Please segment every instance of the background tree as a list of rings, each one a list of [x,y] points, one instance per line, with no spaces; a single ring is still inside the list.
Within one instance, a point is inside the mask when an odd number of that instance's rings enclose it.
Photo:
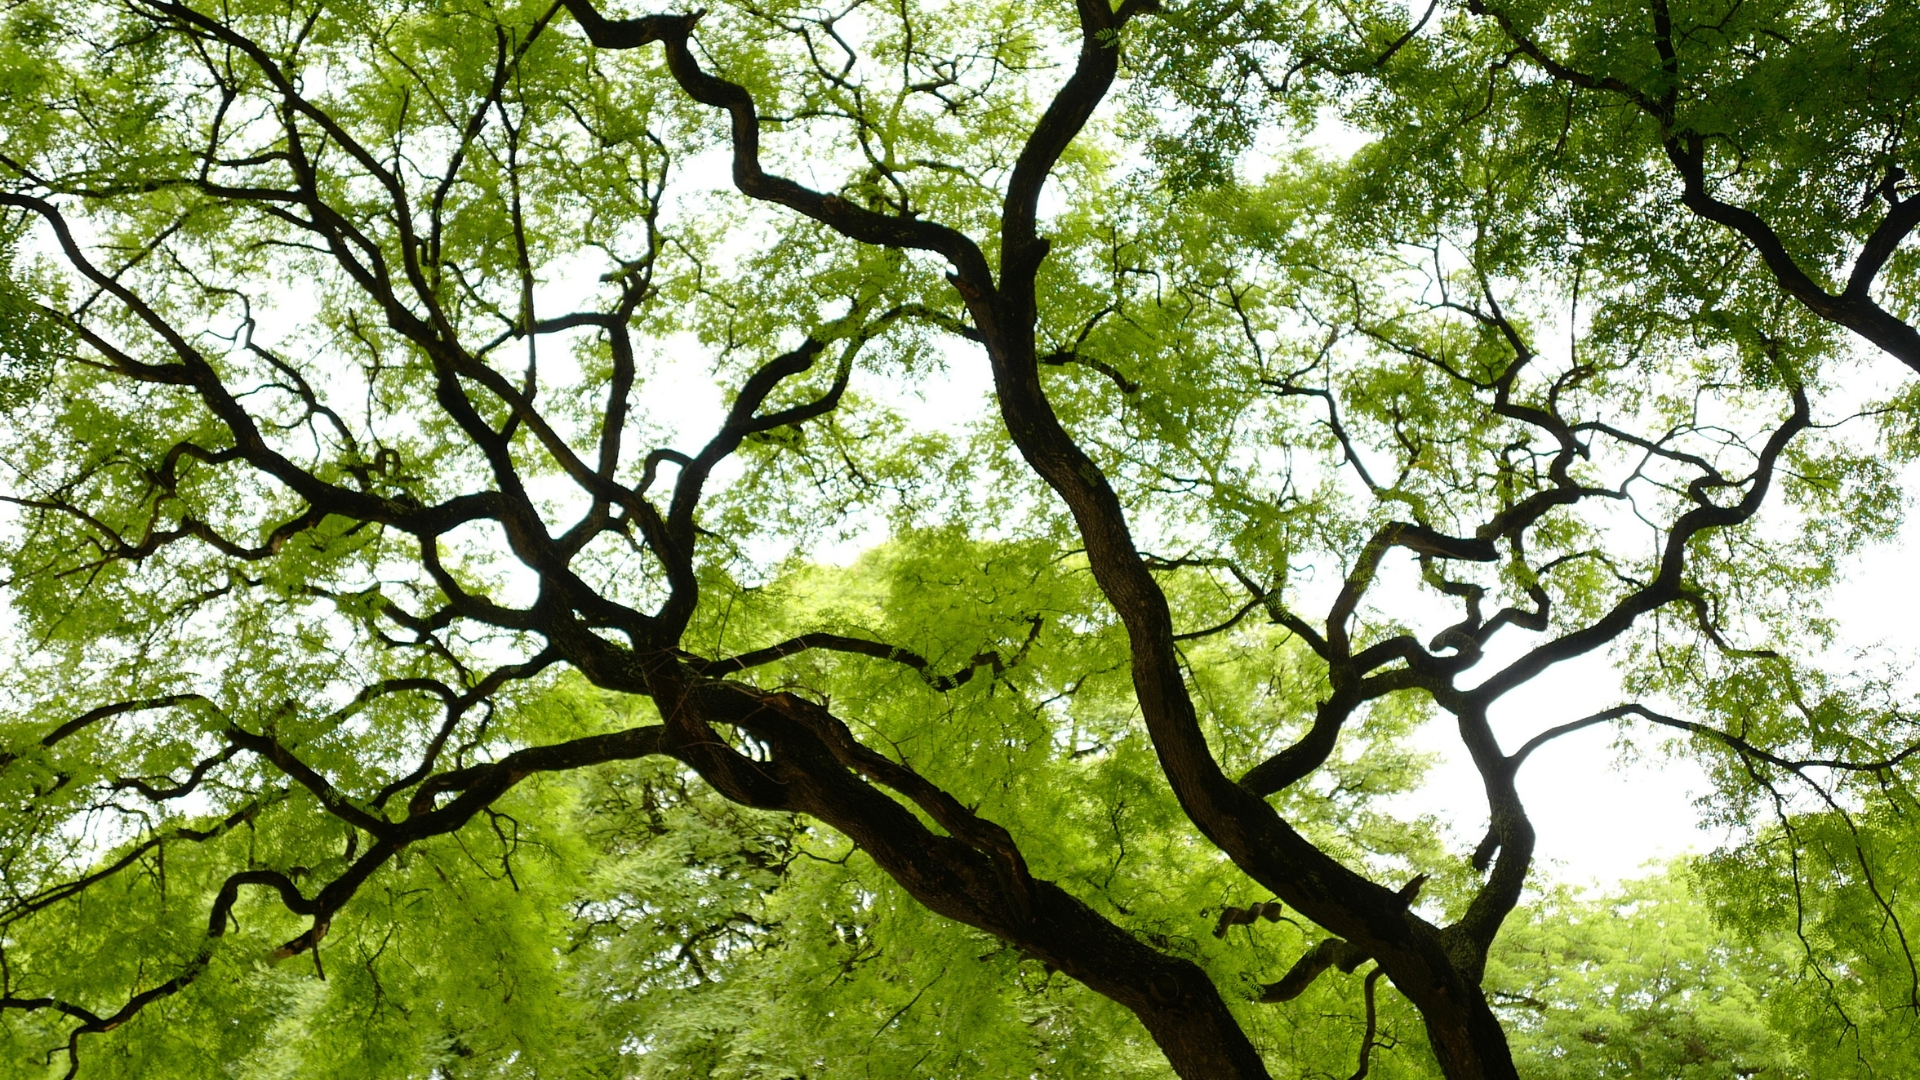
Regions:
[[[1827,1075],[1808,1068],[1793,1039],[1769,1023],[1766,1002],[1788,986],[1782,952],[1752,945],[1730,947],[1709,906],[1695,899],[1686,867],[1676,864],[1655,876],[1621,885],[1612,895],[1588,898],[1559,889],[1527,908],[1497,944],[1490,971],[1493,997],[1502,1005],[1525,1074],[1543,1077],[1789,1077]]]
[[[1222,43],[1144,5],[742,7],[620,20],[587,6],[220,6],[143,1],[75,12],[27,3],[7,13],[2,207],[9,208],[9,593],[19,620],[8,720],[1,1010],[14,1051],[64,1069],[203,1072],[209,1062],[392,1075],[694,1068],[810,1075],[854,1053],[882,1071],[1153,1072],[1141,1032],[1182,1076],[1320,1069],[1336,1040],[1359,1074],[1425,1067],[1405,1036],[1415,1014],[1442,1076],[1516,1075],[1486,981],[1489,952],[1529,878],[1534,836],[1513,780],[1530,751],[1558,733],[1636,716],[1696,736],[1752,778],[1842,759],[1880,783],[1902,779],[1901,726],[1849,707],[1786,656],[1838,558],[1897,522],[1898,497],[1830,331],[1777,289],[1644,287],[1624,257],[1557,198],[1556,175],[1455,124],[1431,147],[1392,131],[1350,161],[1305,151],[1235,159],[1231,134],[1287,127],[1247,108],[1197,157],[1171,152],[1186,96],[1288,51],[1331,81],[1285,106],[1344,105],[1364,125],[1381,99],[1348,98],[1310,35]],[[1485,838],[1471,854],[1370,804],[1418,779],[1401,740],[1429,712],[1446,717],[1486,782]],[[1698,721],[1628,703],[1500,740],[1488,707],[1562,661],[1610,646],[1641,659],[1635,689],[1681,699]],[[1485,91],[1419,23],[1384,15],[1347,38],[1374,70],[1407,64],[1443,111]],[[998,422],[951,434],[914,429],[909,394],[984,361]],[[672,380],[706,364],[726,394],[708,431]],[[327,986],[294,980],[264,960],[308,958]],[[961,1051],[954,1030],[1029,1029]],[[735,193],[680,182],[722,162]],[[1113,97],[1124,55],[1142,60],[1131,94]],[[811,1000],[774,1001],[773,987],[824,984]],[[293,1033],[321,1033],[299,1063],[282,1049]]]

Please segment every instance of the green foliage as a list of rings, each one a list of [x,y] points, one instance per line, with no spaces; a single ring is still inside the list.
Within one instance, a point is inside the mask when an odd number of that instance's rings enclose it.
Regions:
[[[1528,908],[1503,937],[1487,976],[1493,997],[1503,1007],[1525,1075],[1544,1078],[1667,1077],[1694,1080],[1831,1075],[1823,1070],[1808,1071],[1793,1052],[1793,1038],[1772,1024],[1766,1008],[1778,992],[1780,971],[1763,952],[1729,941],[1682,863],[1658,875],[1623,884],[1609,895],[1590,899],[1560,887]]]
[[[1868,386],[1872,364],[1738,232],[1696,214],[1681,160],[1698,139],[1713,193],[1771,222],[1789,257],[1837,294],[1869,239],[1907,203],[1920,30],[1896,4],[1287,5],[1193,0],[1084,37],[1073,4],[719,5],[693,22],[594,24],[585,5],[367,0],[67,5],[25,0],[0,14],[0,582],[9,617],[0,682],[0,1060],[27,1077],[1166,1077],[1165,984],[1101,976],[1114,941],[1211,991],[1183,998],[1287,1077],[1455,1075],[1426,1035],[1489,992],[1526,1074],[1564,1078],[1905,1075],[1920,985],[1906,940],[1912,725],[1899,674],[1834,669],[1823,602],[1852,556],[1900,531],[1915,391]],[[1736,836],[1713,858],[1596,901],[1551,888],[1520,909],[1533,838],[1486,710],[1515,682],[1606,646],[1630,691],[1716,779],[1706,805]],[[1489,798],[1445,821],[1393,810],[1426,776],[1413,734],[1428,722],[1461,732]],[[1281,1002],[1271,988],[1338,927],[1375,951]],[[1917,258],[1903,235],[1860,294],[1912,320]],[[1029,907],[1045,888],[1073,932],[1042,941]],[[1088,72],[1115,49],[1119,89],[1075,104]]]
[[[19,246],[23,228],[0,229],[0,413],[13,413],[24,410],[41,392],[53,374],[56,362],[72,345],[72,333],[33,298],[32,276],[21,272]]]
[[[1763,830],[1750,842],[1717,853],[1701,865],[1702,890],[1716,917],[1734,932],[1734,940],[1766,956],[1771,972],[1763,1012],[1766,1022],[1794,1047],[1809,1076],[1899,1076],[1914,1069],[1920,1048],[1914,1031],[1915,959],[1904,928],[1913,911],[1907,885],[1912,879],[1910,817],[1894,810],[1862,816],[1831,808],[1824,813],[1793,818]]]

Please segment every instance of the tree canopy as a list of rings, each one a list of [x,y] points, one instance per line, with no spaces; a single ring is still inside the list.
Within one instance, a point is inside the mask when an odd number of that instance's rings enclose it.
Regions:
[[[1901,1075],[1920,987],[1906,928],[1915,733],[1903,674],[1835,660],[1823,600],[1854,552],[1898,533],[1916,439],[1914,115],[1920,46],[1910,7],[1724,0],[1567,4],[745,3],[663,12],[490,0],[19,0],[0,13],[0,548],[10,620],[0,743],[0,1055],[53,1076],[1447,1076]],[[1607,899],[1542,889],[1517,774],[1540,745],[1599,724],[1652,732],[1707,764],[1728,846]],[[1500,727],[1495,703],[1592,653],[1614,658],[1627,695]],[[1426,723],[1453,733],[1485,792],[1449,820],[1395,812],[1429,764],[1409,738]]]

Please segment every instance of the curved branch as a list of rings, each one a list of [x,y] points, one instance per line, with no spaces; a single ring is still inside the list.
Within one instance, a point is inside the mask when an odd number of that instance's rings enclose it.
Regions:
[[[690,34],[705,13],[704,9],[682,15],[653,15],[632,19],[610,20],[602,16],[590,0],[562,0],[567,9],[595,47],[613,50],[640,48],[657,42],[664,47],[669,71],[685,93],[699,103],[726,111],[731,121],[734,185],[748,197],[789,207],[857,241],[885,247],[926,250],[943,256],[961,277],[982,289],[991,288],[992,278],[986,259],[974,242],[953,229],[917,218],[884,214],[857,206],[838,196],[825,194],[764,170],[759,157],[761,121],[752,95],[741,85],[705,72],[689,46]]]
[[[1743,737],[1710,726],[1665,715],[1636,703],[1618,706],[1548,729],[1534,736],[1507,758],[1516,771],[1530,754],[1548,742],[1583,729],[1623,718],[1635,718],[1718,741],[1744,756],[1796,773],[1809,768],[1827,768],[1840,771],[1871,774],[1890,772],[1920,754],[1920,743],[1909,746],[1890,757],[1873,761],[1853,761],[1835,758],[1787,758],[1756,746]]]
[[[1804,388],[1797,383],[1791,388],[1792,410],[1786,421],[1771,434],[1760,454],[1747,491],[1735,506],[1722,506],[1707,501],[1699,490],[1693,493],[1700,504],[1682,514],[1669,531],[1654,579],[1619,600],[1603,618],[1537,647],[1481,683],[1470,694],[1482,704],[1488,704],[1557,663],[1582,655],[1615,639],[1628,630],[1639,617],[1683,597],[1687,547],[1695,537],[1709,531],[1743,524],[1757,513],[1769,489],[1777,462],[1789,443],[1811,425],[1811,407]]]
[[[1920,228],[1920,199],[1895,197],[1888,186],[1889,210],[1864,241],[1841,293],[1829,292],[1803,267],[1771,224],[1752,209],[1720,199],[1707,189],[1705,138],[1700,132],[1677,126],[1676,106],[1681,85],[1672,22],[1663,0],[1653,0],[1654,44],[1667,78],[1667,88],[1658,98],[1614,77],[1597,77],[1562,62],[1521,29],[1507,13],[1480,0],[1469,0],[1468,10],[1491,18],[1519,51],[1557,81],[1583,89],[1605,91],[1623,98],[1659,123],[1662,150],[1683,181],[1682,203],[1697,216],[1733,231],[1751,247],[1784,291],[1823,319],[1848,328],[1912,368],[1920,372],[1920,330],[1885,309],[1870,296],[1873,283],[1900,244]]]
[[[1032,618],[1029,636],[1010,660],[997,651],[986,650],[974,654],[965,665],[946,676],[931,671],[931,660],[910,650],[867,639],[825,632],[803,634],[769,646],[722,660],[710,661],[688,656],[685,661],[703,676],[717,678],[813,650],[838,652],[869,657],[903,665],[913,670],[934,690],[944,692],[958,688],[971,680],[980,667],[990,667],[997,677],[1017,665],[1031,647],[1043,624],[1039,618]]]

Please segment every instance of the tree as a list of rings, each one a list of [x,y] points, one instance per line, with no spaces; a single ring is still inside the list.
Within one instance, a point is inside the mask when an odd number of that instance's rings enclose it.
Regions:
[[[1793,1040],[1770,1023],[1765,1002],[1787,984],[1777,940],[1771,949],[1729,944],[1710,907],[1696,901],[1688,866],[1675,864],[1656,876],[1623,884],[1613,895],[1589,899],[1560,890],[1527,907],[1495,949],[1492,994],[1510,1016],[1517,1049],[1529,1075],[1548,1077],[1796,1077],[1837,1073],[1803,1068]]]
[[[999,968],[900,968],[982,989],[983,969],[1018,985],[958,1027],[1027,1011],[1123,1047],[1138,1031],[1051,982],[1057,972],[1124,1010],[1184,1077],[1265,1077],[1287,1009],[1344,994],[1366,1075],[1405,999],[1445,1077],[1516,1075],[1484,978],[1490,949],[1527,883],[1535,837],[1513,777],[1541,742],[1578,727],[1637,718],[1688,734],[1732,766],[1805,772],[1834,743],[1877,778],[1899,775],[1902,729],[1871,712],[1792,709],[1812,677],[1786,657],[1840,557],[1897,522],[1899,497],[1830,327],[1751,275],[1645,275],[1602,201],[1560,198],[1565,156],[1515,154],[1475,125],[1536,110],[1451,47],[1487,24],[1370,14],[1339,29],[1266,11],[1238,41],[1145,3],[823,10],[781,3],[621,19],[590,6],[130,2],[74,11],[27,3],[6,14],[4,190],[8,233],[9,592],[20,623],[7,731],[6,927],[0,1006],[15,1048],[54,1046],[71,1076],[94,1043],[178,1070],[254,1055],[269,1031],[316,1030],[340,998],[249,966],[306,955],[411,1048],[355,1059],[354,1074],[538,1070],[534,1050],[613,1075],[670,1041],[682,1062],[739,1050],[655,1015],[609,1010],[622,1043],[592,1053],[557,1027],[563,976],[639,968],[671,988],[714,986],[704,967],[825,926],[858,957],[877,903],[905,898],[992,941]],[[1429,712],[1451,722],[1485,781],[1487,833],[1470,856],[1370,805],[1418,776],[1401,740]],[[1698,708],[1696,721],[1626,702],[1501,745],[1488,707],[1562,661],[1608,647],[1640,660],[1635,688]],[[988,369],[997,423],[954,436],[912,430],[901,399],[945,365]],[[1380,135],[1360,154],[1243,152],[1326,104]],[[852,852],[882,876],[780,911],[793,864]],[[694,354],[727,390],[716,428],[689,441],[685,401],[664,389]],[[1040,1037],[982,1061],[1117,1072],[1081,1039]],[[1274,55],[1319,82],[1272,105]],[[621,828],[691,836],[666,865]],[[752,986],[728,981],[702,1007],[753,1010]],[[693,779],[745,810],[683,811]],[[836,573],[827,544],[866,538],[871,554]],[[1416,98],[1444,124],[1375,123]],[[680,183],[716,157],[734,193]],[[401,975],[382,924],[423,950]],[[921,998],[914,993],[869,1031],[876,1047]],[[485,993],[451,987],[489,965],[503,974]]]
[[[1751,856],[1787,858],[1787,836],[1775,829],[1750,851],[1685,860],[1591,898],[1557,886],[1520,909],[1490,956],[1488,986],[1505,1017],[1525,1073],[1545,1077],[1870,1077],[1911,1073],[1914,1043],[1909,1011],[1910,975],[1898,938],[1899,917],[1888,918],[1859,877],[1859,845],[1837,822],[1812,819],[1795,826],[1807,842],[1799,876],[1804,902],[1800,911],[1776,899],[1776,879]],[[1867,874],[1889,884],[1895,868],[1881,863]],[[1864,849],[1884,856],[1895,849],[1873,843]]]

